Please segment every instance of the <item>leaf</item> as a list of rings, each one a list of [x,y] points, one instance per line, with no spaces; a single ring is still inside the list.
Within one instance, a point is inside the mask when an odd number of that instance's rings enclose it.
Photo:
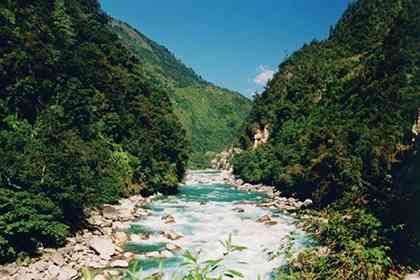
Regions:
[[[234,245],[233,248],[234,251],[243,251],[248,249],[248,247],[244,246],[240,246]]]
[[[228,270],[223,274],[226,276],[231,277],[229,278],[234,278],[235,276],[241,278],[245,277],[243,275],[243,274],[237,271],[233,270]]]
[[[207,260],[205,263],[205,264],[212,265],[212,266],[217,265],[223,261],[223,258],[219,258],[221,259],[213,260]]]
[[[129,264],[128,271],[132,273],[136,273],[140,272],[141,268],[141,264],[140,261],[136,260],[131,260]]]
[[[183,256],[185,258],[188,260],[192,261],[195,265],[197,262],[197,258],[193,256],[191,252],[187,250]]]

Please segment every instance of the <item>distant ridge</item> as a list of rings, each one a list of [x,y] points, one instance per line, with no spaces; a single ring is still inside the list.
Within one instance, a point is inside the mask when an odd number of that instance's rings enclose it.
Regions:
[[[118,35],[125,45],[140,61],[149,79],[154,83],[169,89],[172,93],[170,97],[177,115],[187,131],[187,136],[192,144],[191,167],[209,167],[209,161],[215,153],[222,151],[225,147],[231,144],[251,108],[251,101],[238,93],[217,86],[206,81],[178,59],[165,47],[160,45],[147,37],[126,23],[119,20],[113,19],[110,23],[110,27],[114,33]]]

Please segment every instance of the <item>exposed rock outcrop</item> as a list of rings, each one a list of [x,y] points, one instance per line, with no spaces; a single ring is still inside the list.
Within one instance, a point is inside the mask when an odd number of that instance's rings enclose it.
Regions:
[[[232,164],[231,162],[233,158],[236,154],[239,154],[242,150],[238,148],[232,148],[226,150],[216,155],[216,156],[211,162],[212,167],[219,170],[227,170],[231,171],[232,169]]]
[[[269,130],[267,125],[264,126],[264,127],[257,129],[256,133],[254,136],[254,143],[253,147],[254,149],[258,147],[267,143],[269,138]]]
[[[416,119],[412,129],[413,137],[413,142],[417,140],[416,139],[420,136],[420,108],[419,111],[418,111]]]

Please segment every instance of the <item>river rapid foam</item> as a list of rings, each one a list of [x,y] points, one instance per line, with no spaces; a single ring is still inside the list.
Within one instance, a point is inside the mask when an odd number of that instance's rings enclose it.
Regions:
[[[282,250],[288,243],[290,233],[295,237],[293,246],[295,250],[302,248],[305,241],[305,235],[294,225],[294,219],[289,216],[258,206],[268,199],[264,194],[241,192],[223,182],[223,177],[220,172],[211,171],[190,172],[187,182],[181,187],[178,195],[155,200],[147,207],[151,214],[146,220],[140,220],[135,224],[156,234],[150,234],[149,240],[131,243],[129,247],[134,251],[155,246],[156,250],[160,250],[167,244],[187,250],[198,256],[200,260],[218,259],[223,257],[225,250],[220,241],[226,240],[231,236],[233,244],[247,247],[247,249],[229,254],[223,263],[226,268],[233,269],[240,272],[244,275],[244,279],[255,280],[259,277],[263,279],[272,279],[276,268],[286,263]],[[161,261],[168,279],[174,279],[173,273],[182,274],[183,268],[179,266],[182,262],[181,252],[163,261],[153,260],[149,258],[144,258],[146,273],[151,274],[157,272]],[[162,232],[171,232],[183,237],[176,240],[169,240]],[[264,224],[256,220],[267,215],[271,216],[271,224]],[[174,220],[167,223],[167,217]]]

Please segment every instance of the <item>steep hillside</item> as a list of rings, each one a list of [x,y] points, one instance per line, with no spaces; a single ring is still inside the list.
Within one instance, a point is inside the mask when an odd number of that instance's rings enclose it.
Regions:
[[[205,81],[192,70],[186,66],[164,47],[156,43],[125,23],[114,19],[111,23],[111,28],[140,61],[151,82],[166,88],[171,91],[170,98],[174,105],[174,109],[187,131],[187,135],[192,144],[192,156],[191,163],[192,167],[205,167],[214,153],[222,150],[232,142],[241,125],[251,109],[251,101],[235,92],[220,88]]]
[[[187,160],[185,133],[175,115],[166,92],[148,81],[145,72],[119,40],[108,28],[108,18],[100,9],[98,0],[63,0],[31,1],[0,1],[0,254],[0,262],[14,259],[23,252],[33,253],[40,247],[62,245],[69,233],[83,224],[84,209],[98,204],[115,202],[119,197],[135,193],[174,192],[183,177]]]
[[[361,0],[352,3],[327,40],[306,45],[281,64],[277,73],[265,92],[258,96],[238,145],[246,151],[234,158],[234,171],[245,180],[275,185],[283,194],[312,199],[326,223],[312,225],[322,245],[328,246],[328,255],[308,253],[301,258],[302,263],[291,266],[287,272],[298,279],[392,279],[396,264],[410,260],[419,250],[418,228],[413,215],[406,215],[418,208],[420,186],[407,176],[417,170],[412,130],[420,104],[420,0]],[[265,144],[258,139],[263,130],[270,136]],[[357,267],[350,268],[346,262],[351,261],[357,263]]]

